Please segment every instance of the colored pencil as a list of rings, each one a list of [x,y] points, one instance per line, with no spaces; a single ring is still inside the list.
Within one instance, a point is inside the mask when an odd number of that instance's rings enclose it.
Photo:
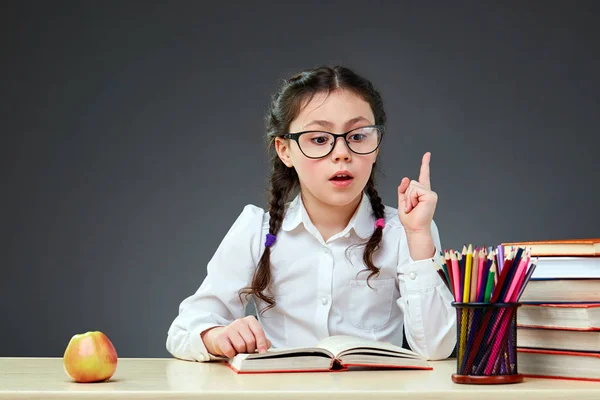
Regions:
[[[477,302],[477,284],[479,276],[479,251],[477,248],[473,251],[472,260],[471,282],[470,287],[470,302]]]
[[[471,291],[470,288],[471,284],[472,264],[472,248],[470,244],[469,247],[464,256],[465,258],[465,275],[464,279],[463,298],[463,302],[470,302],[470,295]],[[464,249],[463,252],[464,254]]]
[[[441,266],[440,267],[437,263],[435,264],[436,270],[436,271],[440,277],[446,287],[452,292],[452,290],[449,284],[446,279],[446,277],[443,270]]]
[[[488,276],[487,279],[487,285],[485,290],[484,299],[483,301],[487,303],[488,302],[490,301],[493,288],[494,284],[494,276],[496,273],[496,266],[495,261],[492,261],[492,264],[489,270]]]
[[[537,263],[537,258],[536,257],[536,261],[533,262],[529,268],[522,284],[516,297],[516,301],[518,302],[523,292],[533,273],[536,267]]]
[[[446,264],[448,277],[448,281],[450,284],[451,291],[454,296],[454,279],[451,260],[448,251],[444,251],[445,262]]]
[[[497,246],[497,250],[498,258],[497,262],[500,263],[497,265],[503,265],[505,256],[504,246],[500,244],[500,245]]]
[[[452,249],[451,254],[451,262],[454,279],[454,297],[456,302],[461,302],[460,289],[460,283],[461,277],[460,270],[458,265],[458,261],[456,257],[456,255]]]

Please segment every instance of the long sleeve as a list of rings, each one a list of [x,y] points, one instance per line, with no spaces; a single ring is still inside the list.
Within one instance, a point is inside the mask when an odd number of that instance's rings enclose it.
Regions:
[[[446,359],[452,352],[456,343],[456,312],[451,303],[453,299],[451,294],[437,273],[434,262],[430,259],[416,261],[411,258],[403,226],[400,242],[398,272],[400,296],[397,302],[398,306],[403,310],[406,339],[412,350],[431,360]],[[432,220],[431,230],[432,236],[437,252],[441,251],[441,244],[438,229]]]
[[[246,298],[242,295],[242,303],[238,295],[239,290],[250,284],[252,275],[260,257],[261,241],[264,211],[256,206],[248,205],[244,209],[225,236],[207,266],[207,275],[196,292],[182,301],[179,307],[179,313],[173,321],[168,331],[166,343],[166,348],[174,357],[194,361],[208,361],[221,358],[209,354],[201,338],[201,333],[210,328],[217,326],[224,326],[245,315]]]

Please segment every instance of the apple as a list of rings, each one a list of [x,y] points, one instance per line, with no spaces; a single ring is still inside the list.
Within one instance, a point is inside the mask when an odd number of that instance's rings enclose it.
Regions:
[[[65,371],[74,381],[84,383],[106,381],[110,379],[116,370],[118,360],[116,351],[112,343],[105,334],[99,331],[89,331],[89,332],[74,335],[70,340],[65,351],[63,358],[63,363]]]

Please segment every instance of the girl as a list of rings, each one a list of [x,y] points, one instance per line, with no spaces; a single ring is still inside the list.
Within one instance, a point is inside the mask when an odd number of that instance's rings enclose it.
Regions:
[[[196,293],[183,300],[168,333],[166,348],[176,358],[199,361],[217,360],[247,352],[264,352],[270,347],[309,347],[327,336],[342,334],[389,342],[401,346],[403,342],[403,326],[410,348],[428,359],[446,359],[454,349],[456,338],[456,315],[451,305],[452,297],[437,273],[432,259],[441,249],[439,234],[433,219],[437,198],[430,185],[430,153],[424,154],[418,181],[403,178],[398,188],[398,210],[383,205],[375,186],[374,169],[385,128],[386,117],[381,97],[370,82],[347,68],[336,66],[304,71],[286,80],[273,98],[266,125],[272,159],[270,204],[267,212],[253,205],[247,205],[229,230],[207,266],[207,276]],[[249,296],[254,300],[259,317],[244,316]]]

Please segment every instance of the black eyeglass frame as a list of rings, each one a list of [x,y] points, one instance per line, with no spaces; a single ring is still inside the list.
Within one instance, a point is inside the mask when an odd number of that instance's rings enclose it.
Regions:
[[[337,134],[321,130],[313,130],[305,131],[294,133],[288,133],[281,135],[281,137],[293,140],[297,142],[299,148],[304,155],[308,158],[314,159],[318,159],[326,157],[332,152],[339,137],[343,137],[347,147],[351,151],[356,154],[361,155],[365,155],[370,154],[376,151],[379,147],[382,141],[385,130],[385,125],[368,125],[366,126],[358,127],[341,134]],[[299,141],[300,136],[307,133],[316,133],[314,132],[326,133],[334,137],[333,143],[329,151],[325,155],[317,157],[313,157],[309,156],[303,151]],[[366,128],[374,128],[378,129],[381,134],[378,141],[377,145],[372,151],[365,153],[360,153],[353,150],[348,142],[347,135],[357,130]]]

